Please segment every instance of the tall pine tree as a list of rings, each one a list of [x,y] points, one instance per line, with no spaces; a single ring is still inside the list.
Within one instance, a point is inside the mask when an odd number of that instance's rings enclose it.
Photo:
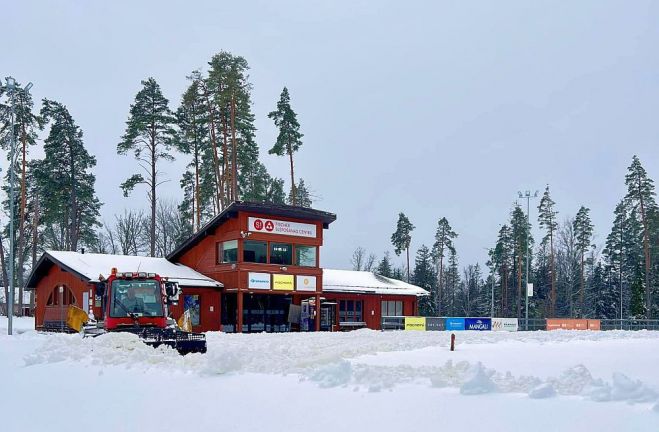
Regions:
[[[398,257],[404,249],[406,251],[407,263],[407,281],[410,282],[409,250],[411,239],[411,233],[415,228],[404,213],[400,212],[398,220],[396,230],[391,237],[391,242],[395,249],[394,250]]]
[[[548,312],[549,316],[554,316],[556,311],[556,303],[557,299],[556,286],[556,277],[555,250],[554,246],[555,236],[558,225],[556,217],[558,213],[555,209],[555,204],[550,195],[548,184],[538,207],[539,214],[538,218],[540,227],[545,230],[545,235],[541,241],[548,244],[549,265],[550,279],[550,302]]]
[[[118,154],[123,155],[132,152],[140,167],[144,172],[145,176],[139,173],[134,174],[121,184],[124,196],[128,196],[137,184],[145,184],[149,188],[147,193],[151,208],[150,223],[150,256],[155,256],[156,250],[156,230],[157,188],[163,182],[160,167],[161,161],[170,161],[175,160],[170,152],[176,135],[174,127],[176,120],[168,106],[168,100],[164,97],[158,84],[152,77],[141,82],[143,88],[137,93],[134,102],[131,106],[126,131],[117,147]]]
[[[287,155],[289,159],[291,180],[291,205],[297,205],[297,197],[294,173],[294,167],[293,154],[298,151],[302,143],[303,134],[299,132],[300,127],[296,114],[290,106],[290,96],[287,88],[284,87],[280,96],[276,109],[267,115],[273,120],[279,131],[275,144],[269,151],[270,154],[275,154],[279,156]]]
[[[458,235],[454,232],[446,218],[442,217],[438,222],[438,224],[435,235],[435,241],[432,249],[434,258],[437,263],[437,275],[438,279],[437,284],[438,287],[435,299],[437,313],[441,315],[442,311],[443,293],[445,284],[444,277],[444,259],[447,253],[454,249],[453,241]]]
[[[593,226],[589,214],[590,210],[583,206],[581,206],[574,220],[573,228],[576,239],[576,244],[580,258],[580,297],[579,315],[584,318],[585,314],[584,302],[586,289],[585,264],[585,257],[588,250],[591,246],[591,241],[593,233]]]

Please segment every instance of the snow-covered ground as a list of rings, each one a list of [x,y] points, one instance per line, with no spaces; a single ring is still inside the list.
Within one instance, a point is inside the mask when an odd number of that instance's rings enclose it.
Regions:
[[[381,332],[362,330],[348,333],[231,335],[208,333],[209,353],[181,356],[169,349],[154,350],[142,344],[133,335],[115,334],[84,340],[78,335],[39,334],[33,331],[31,319],[15,320],[16,336],[6,337],[6,318],[0,318],[0,406],[12,417],[0,429],[10,431],[71,430],[82,427],[94,431],[181,431],[192,430],[271,431],[352,429],[390,431],[453,430],[531,431],[659,431],[659,332],[457,332],[456,352],[448,350],[450,332]]]

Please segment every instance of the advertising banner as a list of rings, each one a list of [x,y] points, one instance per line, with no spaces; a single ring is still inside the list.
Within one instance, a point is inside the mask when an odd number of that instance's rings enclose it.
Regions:
[[[316,276],[311,276],[297,275],[296,278],[296,291],[305,291],[316,292]]]
[[[584,319],[546,319],[546,330],[555,330],[559,329],[572,330],[587,330],[589,326],[588,325],[588,320]]]
[[[405,330],[422,331],[426,330],[426,317],[405,317]]]
[[[491,318],[491,329],[494,331],[518,331],[518,326],[519,326],[517,318]]]
[[[248,289],[265,289],[269,290],[271,287],[271,275],[268,273],[262,273],[248,272]]]
[[[465,318],[465,330],[487,331],[491,330],[491,318]]]
[[[303,237],[316,238],[316,225],[303,223],[252,217],[248,217],[248,231],[259,232],[269,234],[274,234]]]
[[[601,321],[597,319],[589,319],[587,320],[588,330],[601,330]]]
[[[465,330],[465,319],[463,318],[446,318],[445,321],[445,329],[448,331],[461,330]]]
[[[271,276],[273,281],[272,288],[273,290],[292,291],[294,290],[294,275],[289,275],[275,274]]]
[[[441,331],[445,330],[445,327],[444,318],[434,317],[426,317],[426,331]]]

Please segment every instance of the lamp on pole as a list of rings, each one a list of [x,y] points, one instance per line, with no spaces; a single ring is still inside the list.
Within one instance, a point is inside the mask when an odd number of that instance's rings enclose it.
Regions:
[[[526,271],[525,310],[525,330],[528,331],[528,310],[529,288],[529,257],[528,232],[527,234],[527,238],[525,242],[526,248]],[[527,230],[530,225],[529,213],[530,215],[530,198],[537,198],[539,192],[536,190],[532,196],[531,191],[527,190],[523,193],[518,191],[518,197],[521,199],[526,197],[527,203]]]
[[[11,119],[10,142],[10,159],[9,163],[10,175],[10,185],[9,202],[10,206],[9,237],[10,237],[8,278],[9,286],[7,303],[8,325],[8,335],[13,335],[13,322],[14,305],[15,283],[14,277],[15,269],[15,187],[16,177],[15,173],[16,153],[16,140],[15,121],[16,115],[15,108],[17,91],[27,92],[32,87],[32,83],[28,83],[23,90],[18,87],[16,81],[12,76],[5,78],[5,85],[11,104]],[[0,88],[2,83],[0,81]]]

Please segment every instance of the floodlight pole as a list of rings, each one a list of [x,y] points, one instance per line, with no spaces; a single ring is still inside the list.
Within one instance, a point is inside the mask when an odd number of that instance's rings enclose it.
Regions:
[[[528,238],[530,233],[527,233],[527,238],[525,242],[526,248],[526,270],[525,309],[525,331],[528,331],[528,318],[529,280],[529,245]],[[538,197],[538,190],[532,196],[531,193],[528,189],[523,195],[522,192],[518,192],[518,198],[527,198],[527,230],[530,226],[530,221],[529,217],[530,211],[530,199]]]

